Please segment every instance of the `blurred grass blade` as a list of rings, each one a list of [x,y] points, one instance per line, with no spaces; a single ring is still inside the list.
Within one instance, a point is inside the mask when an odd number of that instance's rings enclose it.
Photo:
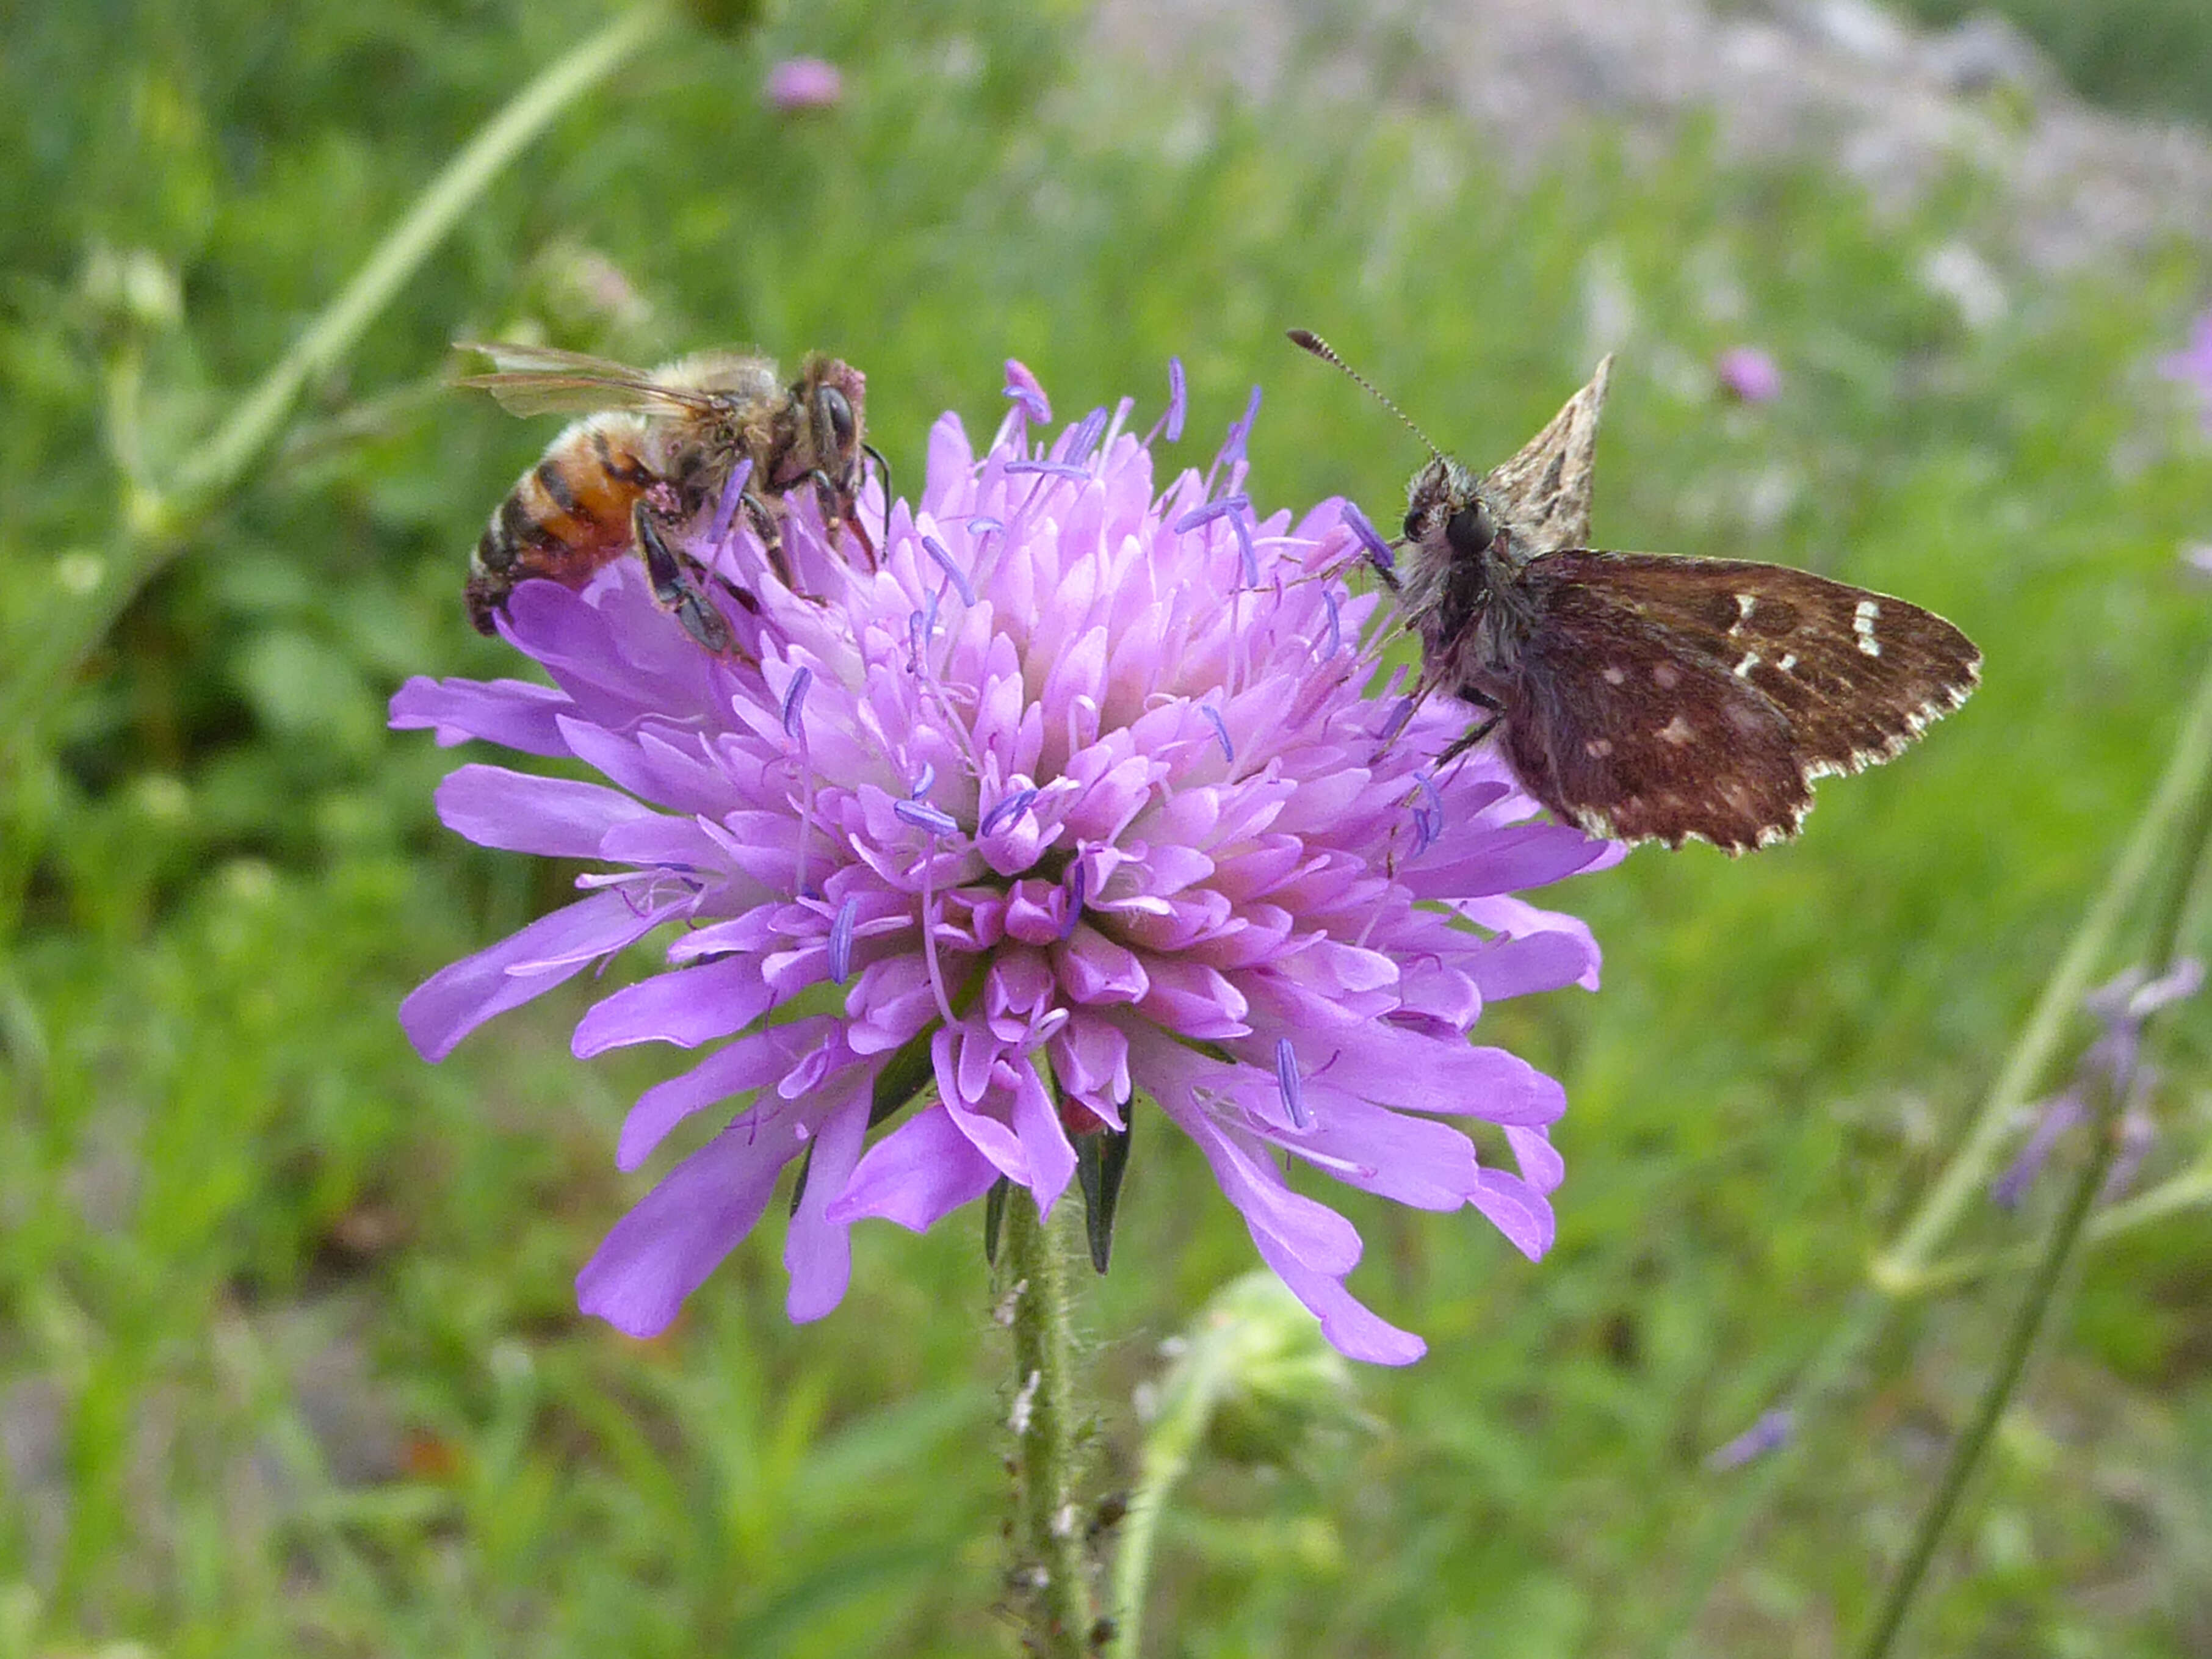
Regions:
[[[641,5],[627,12],[541,73],[465,146],[416,201],[355,277],[206,442],[180,464],[173,487],[188,503],[229,490],[270,441],[300,392],[313,379],[328,372],[501,171],[581,94],[649,41],[667,22],[657,6]]]
[[[2075,1177],[2064,1209],[2051,1231],[2028,1288],[2008,1329],[2000,1358],[1967,1425],[1959,1437],[1860,1651],[1863,1659],[1887,1659],[1902,1632],[1936,1553],[2007,1407],[2015,1396],[2041,1336],[2064,1291],[2085,1224],[2120,1151],[2122,1121],[2140,1061],[2141,1029],[2112,1072],[2093,1091],[2089,1155]],[[2212,746],[2206,746],[2197,757],[2180,843],[2166,865],[2166,879],[2153,915],[2148,970],[2154,979],[2174,971],[2188,897],[2212,836]],[[2176,757],[2191,752],[2185,742]]]
[[[642,5],[624,13],[537,76],[459,151],[424,191],[349,283],[202,446],[185,458],[165,490],[126,477],[122,519],[100,559],[96,578],[67,607],[56,607],[12,655],[15,669],[0,696],[0,761],[29,752],[29,724],[82,658],[99,642],[132,599],[180,550],[191,526],[220,502],[273,443],[303,388],[331,369],[509,162],[592,85],[605,77],[667,26],[656,6]]]
[[[2124,920],[2136,902],[2212,766],[2212,669],[2200,681],[2187,719],[2153,799],[2045,988],[1964,1141],[1895,1244],[1873,1265],[1875,1285],[1887,1291],[1904,1290],[1948,1238],[1968,1205],[1984,1188],[2017,1109],[2031,1098],[2047,1072]]]
[[[2152,799],[2036,1002],[1964,1142],[1891,1250],[1869,1267],[1869,1285],[1855,1292],[1833,1331],[1809,1361],[1788,1404],[1802,1431],[1791,1442],[1741,1472],[1732,1499],[1703,1525],[1681,1591],[1641,1651],[1654,1656],[1685,1652],[1685,1638],[1752,1524],[1814,1436],[1821,1410],[1843,1377],[1884,1328],[1900,1295],[1917,1288],[1921,1263],[1942,1246],[1974,1196],[1984,1191],[2015,1112],[2043,1079],[2119,929],[2158,868],[2158,860],[2212,781],[2212,666],[2199,681],[2187,715]],[[2185,894],[2194,860],[2180,878]]]

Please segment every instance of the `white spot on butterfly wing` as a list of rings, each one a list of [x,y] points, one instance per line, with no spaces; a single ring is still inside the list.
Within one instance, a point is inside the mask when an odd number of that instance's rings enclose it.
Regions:
[[[1747,653],[1733,671],[1735,677],[1747,678],[1753,669],[1759,665],[1762,660],[1759,653],[1753,652]]]
[[[1586,742],[1584,745],[1586,754],[1592,758],[1602,759],[1611,755],[1614,746],[1609,739],[1594,738]]]
[[[1853,629],[1857,648],[1863,653],[1874,658],[1881,656],[1881,647],[1875,635],[1875,623],[1880,614],[1880,605],[1873,599],[1861,599],[1856,606],[1853,622]]]
[[[1602,677],[1608,684],[1617,686],[1624,684],[1626,678],[1626,672],[1617,666],[1609,665],[1601,670]]]
[[[1754,595],[1745,593],[1736,593],[1735,597],[1739,611],[1738,619],[1727,630],[1732,635],[1740,631],[1751,617],[1755,608],[1756,601]]]
[[[1651,677],[1655,684],[1662,690],[1673,690],[1680,683],[1680,673],[1671,663],[1662,661],[1654,665],[1651,670]]]
[[[1695,730],[1684,716],[1677,713],[1667,726],[1660,729],[1656,735],[1662,740],[1679,745],[1683,745],[1692,742]]]

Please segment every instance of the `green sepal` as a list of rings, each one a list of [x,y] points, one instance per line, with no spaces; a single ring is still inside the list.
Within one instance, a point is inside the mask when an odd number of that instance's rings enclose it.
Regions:
[[[1091,1259],[1097,1273],[1104,1274],[1109,1267],[1114,1222],[1129,1152],[1130,1132],[1103,1129],[1075,1137],[1079,1177],[1085,1200],[1085,1223]]]

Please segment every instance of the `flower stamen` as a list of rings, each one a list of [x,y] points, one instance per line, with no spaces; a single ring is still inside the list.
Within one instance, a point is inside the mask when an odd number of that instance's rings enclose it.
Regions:
[[[1288,1036],[1277,1038],[1275,1048],[1275,1072],[1278,1088],[1286,1111],[1293,1126],[1302,1131],[1310,1127],[1310,1121],[1303,1099],[1302,1082],[1292,1043]]]

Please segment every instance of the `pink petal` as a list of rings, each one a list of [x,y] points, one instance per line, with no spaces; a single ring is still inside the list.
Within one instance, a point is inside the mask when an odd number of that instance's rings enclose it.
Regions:
[[[848,1222],[830,1222],[824,1214],[829,1205],[846,1190],[860,1152],[866,1130],[873,1073],[855,1070],[843,1103],[831,1108],[816,1133],[805,1192],[787,1231],[784,1261],[791,1277],[786,1311],[794,1323],[810,1322],[828,1314],[840,1304],[849,1283],[851,1263]]]
[[[545,915],[511,937],[440,970],[402,1001],[399,1020],[418,1051],[433,1062],[443,1059],[470,1030],[499,1013],[519,1006],[571,977],[595,957],[618,951],[658,926],[659,914],[639,915],[621,892],[603,891]]]
[[[671,1128],[693,1113],[737,1095],[775,1084],[804,1054],[816,1048],[837,1022],[824,1016],[777,1025],[744,1037],[718,1050],[688,1072],[645,1090],[625,1118],[617,1145],[617,1167],[627,1171],[640,1168]]]
[[[588,1058],[614,1047],[660,1041],[687,1048],[741,1029],[769,1009],[773,997],[763,982],[757,958],[735,956],[702,966],[665,971],[617,992],[589,1009],[575,1030],[571,1048],[578,1058]]]
[[[577,1278],[578,1299],[581,1310],[635,1337],[656,1336],[673,1320],[685,1297],[703,1281],[761,1218],[782,1167],[805,1147],[788,1120],[762,1126],[742,1122],[731,1126],[677,1167],[617,1224]]]
[[[561,757],[568,752],[556,718],[574,708],[566,694],[554,688],[510,679],[479,682],[459,679],[437,680],[417,675],[410,678],[392,696],[388,722],[393,730],[432,729],[441,747],[449,747],[472,738],[487,740],[519,752]]]
[[[922,1110],[877,1143],[861,1158],[841,1194],[828,1204],[823,1213],[827,1221],[846,1223],[865,1216],[882,1217],[918,1233],[925,1231],[944,1215],[983,1195],[1000,1174],[997,1167],[981,1155],[952,1122],[947,1110],[939,1104]]]
[[[481,763],[459,767],[440,784],[435,796],[440,818],[449,829],[479,845],[547,856],[587,859],[599,857],[601,839],[615,826],[643,817],[659,817],[652,809],[604,785],[529,775]]]

